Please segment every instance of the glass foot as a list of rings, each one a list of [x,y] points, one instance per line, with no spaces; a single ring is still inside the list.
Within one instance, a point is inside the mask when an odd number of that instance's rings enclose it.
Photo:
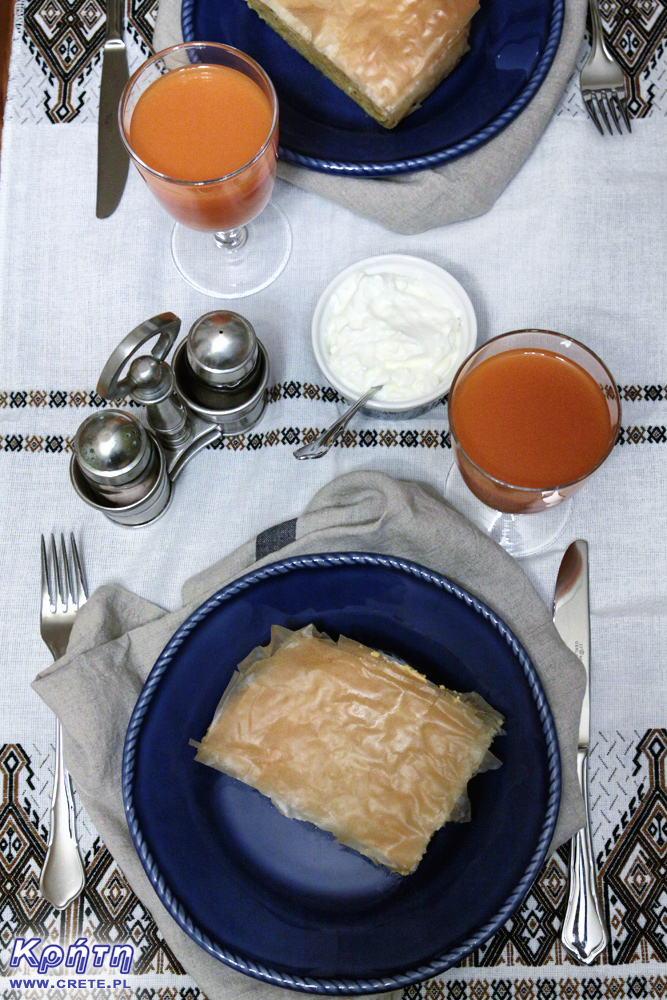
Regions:
[[[171,245],[173,259],[181,275],[199,291],[212,297],[233,299],[248,296],[266,287],[281,274],[289,258],[292,245],[291,227],[282,209],[270,202],[256,219],[247,225],[247,239],[241,239],[236,247],[228,247],[211,233],[192,230],[176,222],[172,234]]]
[[[462,478],[458,466],[454,463],[447,478],[444,491],[446,499],[463,515],[500,545],[510,554],[518,558],[529,556],[549,548],[563,531],[570,515],[572,499],[566,500],[551,508],[535,514],[516,514],[502,513],[487,506],[475,497]]]

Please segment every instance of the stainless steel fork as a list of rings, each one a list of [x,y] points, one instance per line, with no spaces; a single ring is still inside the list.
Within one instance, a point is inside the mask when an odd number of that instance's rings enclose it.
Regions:
[[[61,724],[57,721],[54,781],[50,811],[50,828],[46,855],[39,882],[41,894],[57,909],[65,909],[82,891],[85,884],[85,875],[76,837],[74,808],[70,780],[63,761]],[[70,536],[70,553],[61,534],[61,566],[55,539],[51,534],[51,563],[50,570],[45,541],[41,536],[41,611],[40,626],[42,638],[56,660],[64,655],[76,614],[87,598],[87,587],[82,565],[73,535]]]
[[[622,134],[621,120],[625,124],[627,131],[631,133],[631,124],[627,109],[626,80],[624,71],[608,49],[604,36],[598,0],[589,0],[592,32],[592,42],[590,55],[580,74],[580,86],[587,111],[601,134],[605,134],[604,124],[610,134],[614,134],[613,122],[619,134]]]

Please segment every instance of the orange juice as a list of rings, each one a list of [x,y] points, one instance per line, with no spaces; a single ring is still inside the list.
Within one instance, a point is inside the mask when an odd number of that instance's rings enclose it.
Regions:
[[[603,458],[609,446],[612,429],[609,410],[601,387],[581,366],[552,352],[515,349],[498,354],[483,361],[459,383],[452,404],[452,417],[460,444],[470,458],[487,473],[504,482],[523,487],[551,487],[570,482],[590,472]]]
[[[584,368],[570,359],[545,349],[516,348],[500,352],[484,359],[455,381],[450,398],[450,425],[459,468],[468,486],[487,505],[506,512],[526,512],[545,508],[544,494],[586,477],[603,461],[612,446],[616,430],[603,388]],[[550,498],[546,504],[556,502],[574,490],[569,489]]]
[[[275,175],[277,151],[277,127],[273,127],[273,105],[266,93],[253,79],[233,67],[208,64],[194,64],[170,71],[152,82],[140,96],[132,112],[127,138],[133,153],[150,171],[137,164],[148,184],[170,214],[188,227],[208,231],[228,230],[242,225],[258,215],[269,199]]]

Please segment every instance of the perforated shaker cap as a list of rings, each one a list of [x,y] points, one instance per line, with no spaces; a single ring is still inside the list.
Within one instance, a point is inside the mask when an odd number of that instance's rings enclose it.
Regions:
[[[231,311],[215,310],[202,316],[193,325],[188,335],[186,348],[188,361],[195,375],[208,385],[220,387],[236,385],[252,371],[257,363],[259,350],[256,334],[251,324],[241,315]]]
[[[77,462],[84,476],[91,482],[111,487],[124,485],[139,477],[150,463],[152,456],[151,442],[143,426],[131,415],[119,410],[109,409],[92,415],[82,422],[76,433],[73,447]]]

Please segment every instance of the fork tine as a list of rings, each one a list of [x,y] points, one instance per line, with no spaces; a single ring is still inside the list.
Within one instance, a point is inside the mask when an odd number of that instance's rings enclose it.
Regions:
[[[51,549],[53,569],[54,585],[54,606],[57,608],[61,606],[66,608],[66,599],[63,592],[61,572],[58,556],[56,542],[53,534],[51,534]]]
[[[52,591],[50,582],[45,540],[43,535],[41,535],[41,584],[42,606],[42,615],[49,614],[55,602],[52,597]]]
[[[604,135],[604,130],[599,120],[593,99],[591,94],[584,95],[584,102],[590,117],[596,126],[601,135]]]
[[[73,557],[74,573],[76,581],[77,593],[77,603],[79,603],[79,595],[82,593],[87,600],[88,596],[88,587],[84,569],[80,557],[77,545],[73,533],[71,533],[70,538]]]
[[[73,584],[73,572],[70,563],[70,558],[65,543],[64,534],[61,533],[61,538],[60,542],[61,548],[61,554],[63,565],[63,589],[66,600],[67,608],[72,607],[77,608],[78,604],[75,595]]]
[[[619,115],[619,110],[620,110],[617,97],[615,93],[610,93],[608,96],[608,102],[610,114],[618,132],[621,136],[623,133],[620,122]]]
[[[602,92],[595,95],[597,107],[604,121],[610,135],[613,135],[613,130],[607,114],[605,96],[606,92]]]
[[[623,118],[629,133],[632,133],[631,122],[627,108],[627,101],[626,97],[621,97],[620,99],[617,95],[617,101],[618,101]]]

